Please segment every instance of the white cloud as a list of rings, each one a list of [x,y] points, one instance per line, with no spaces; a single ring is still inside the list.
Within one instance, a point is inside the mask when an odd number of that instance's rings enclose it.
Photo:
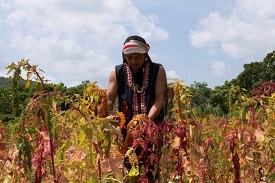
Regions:
[[[225,63],[218,61],[213,61],[211,65],[212,70],[213,74],[219,77],[225,77],[229,76],[231,72],[229,66],[228,67]]]
[[[180,75],[179,75],[173,70],[168,70],[170,71],[166,71],[167,77],[168,80],[175,79],[180,79]]]
[[[149,55],[152,61],[154,62],[158,60],[159,59],[159,55],[156,53],[149,53]]]
[[[247,61],[256,61],[250,59],[262,59],[268,53],[274,49],[275,43],[273,39],[275,36],[275,4],[273,0],[268,0],[264,1],[258,0],[236,0],[236,6],[228,17],[223,16],[218,12],[211,13],[207,18],[200,21],[200,27],[196,30],[192,30],[189,37],[192,46],[199,48],[207,48],[212,54],[220,51],[216,48],[220,48],[223,52],[236,59],[241,59]]]
[[[63,82],[68,86],[73,86],[85,80],[96,81],[106,87],[107,79],[111,70],[115,64],[120,63],[119,58],[108,58],[114,52],[120,52],[123,42],[129,34],[137,34],[143,36],[148,40],[163,40],[168,39],[169,35],[166,31],[160,28],[155,23],[159,20],[156,15],[145,16],[140,13],[130,0],[111,0],[97,1],[81,0],[77,1],[69,0],[31,1],[25,0],[1,1],[1,9],[5,10],[0,13],[1,18],[0,27],[0,41],[5,43],[4,53],[6,65],[15,60],[9,60],[9,56],[13,56],[15,52],[24,54],[18,56],[18,61],[22,58],[30,59],[30,63],[34,64],[38,64],[40,68],[46,72],[46,76],[55,82]]]

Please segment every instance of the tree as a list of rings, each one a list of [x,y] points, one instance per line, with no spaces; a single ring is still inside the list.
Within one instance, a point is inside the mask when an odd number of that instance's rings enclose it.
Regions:
[[[12,119],[12,101],[11,103],[12,99],[11,90],[8,88],[0,87],[0,117],[3,122],[5,122],[9,120],[11,117]]]
[[[84,81],[83,80],[81,84],[74,87],[68,88],[68,92],[70,92],[76,94],[83,95],[83,92],[84,88],[91,82],[88,80]]]
[[[8,78],[2,77],[0,77],[0,86],[3,87],[8,87],[11,83],[11,82]]]
[[[244,71],[239,74],[236,79],[232,80],[235,86],[236,85],[240,86],[240,87],[245,89],[249,92],[251,93],[251,91],[255,88],[259,86],[264,82],[273,81],[275,81],[275,51],[269,53],[262,62],[252,62],[248,64],[244,64]]]
[[[211,95],[212,89],[207,87],[207,83],[205,82],[202,83],[198,82],[195,81],[194,84],[191,84],[189,90],[190,88],[191,94],[191,106],[196,109],[196,115],[200,115],[209,114],[212,112],[212,107],[209,102],[211,100],[209,100]]]
[[[264,81],[268,82],[269,81],[273,81],[274,83],[275,79],[275,49],[274,51],[268,54],[267,55],[263,61],[263,66],[264,72],[265,70],[263,77],[264,75]]]
[[[212,92],[211,91],[210,99],[210,103],[212,106],[216,108],[216,113],[219,115],[225,115],[229,113],[229,103],[228,94],[232,84],[231,82],[226,81],[224,85],[220,86],[216,86]]]
[[[210,94],[211,96],[212,89],[207,87],[208,84],[205,82],[202,83],[198,82],[195,81],[193,85],[192,83],[190,86],[190,90],[192,94],[192,106],[195,107],[201,105],[203,105],[209,102]]]

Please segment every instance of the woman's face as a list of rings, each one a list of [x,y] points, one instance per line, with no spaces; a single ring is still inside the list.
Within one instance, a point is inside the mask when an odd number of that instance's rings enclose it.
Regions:
[[[145,61],[145,59],[146,55],[141,53],[133,53],[129,54],[126,54],[125,57],[127,61],[127,62],[134,72],[137,72],[142,68]]]

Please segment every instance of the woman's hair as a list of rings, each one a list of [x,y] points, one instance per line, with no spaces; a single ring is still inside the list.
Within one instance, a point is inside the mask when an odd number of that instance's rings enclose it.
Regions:
[[[136,40],[141,42],[145,44],[147,44],[145,39],[139,36],[135,35],[131,36],[130,36],[127,38],[126,39],[123,45],[124,45],[131,40]],[[123,52],[122,53],[123,63],[127,62],[127,61]],[[150,62],[152,62],[150,57],[149,57],[148,53],[146,53],[147,59],[146,60]]]
[[[145,44],[146,44],[146,43],[145,39],[139,36],[134,35],[129,37],[125,40],[125,41],[123,45],[125,45],[125,43],[129,42],[131,40],[137,40]]]

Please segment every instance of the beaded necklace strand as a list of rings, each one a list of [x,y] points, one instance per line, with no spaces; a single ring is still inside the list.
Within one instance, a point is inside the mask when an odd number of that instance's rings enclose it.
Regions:
[[[140,103],[141,113],[146,115],[147,111],[145,99],[145,91],[148,86],[149,73],[149,69],[150,63],[148,62],[146,62],[144,67],[143,70],[143,84],[140,90],[135,87],[136,86],[132,76],[132,72],[128,63],[124,63],[124,66],[126,71],[127,79],[127,83],[130,88],[131,88],[132,92],[132,105],[133,113],[134,115],[138,114],[139,105],[138,102],[138,94],[140,94]]]

